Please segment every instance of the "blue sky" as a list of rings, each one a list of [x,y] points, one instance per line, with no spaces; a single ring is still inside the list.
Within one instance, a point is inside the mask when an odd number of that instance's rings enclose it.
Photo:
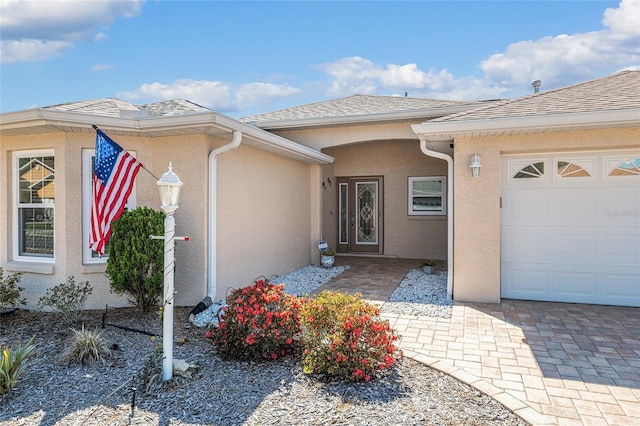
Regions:
[[[234,118],[358,93],[470,100],[514,97],[532,93],[531,82],[540,78],[543,90],[584,81],[626,69],[640,67],[640,0],[604,1],[323,1],[251,2],[134,0],[114,1],[63,0],[49,1],[2,0],[0,4],[0,112],[9,112],[74,101],[113,97],[139,104],[177,98],[188,99]]]

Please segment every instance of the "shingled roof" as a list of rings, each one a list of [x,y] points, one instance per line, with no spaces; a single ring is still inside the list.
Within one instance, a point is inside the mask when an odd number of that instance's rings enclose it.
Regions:
[[[207,108],[203,107],[187,100],[172,100],[140,105],[136,105],[129,102],[114,98],[103,98],[101,99],[83,101],[66,103],[43,107],[42,109],[65,111],[120,117],[124,115],[133,115],[151,117],[155,117],[175,115],[180,115],[203,112],[212,112]]]
[[[443,100],[394,96],[355,95],[326,101],[311,103],[261,114],[240,118],[240,122],[257,123],[271,121],[285,121],[340,117],[351,117],[378,114],[434,109],[476,104],[475,102]]]
[[[628,70],[619,73],[585,82],[552,90],[545,91],[522,97],[503,101],[482,107],[435,119],[430,122],[448,122],[472,120],[481,120],[546,115],[636,109],[640,108],[640,70]]]

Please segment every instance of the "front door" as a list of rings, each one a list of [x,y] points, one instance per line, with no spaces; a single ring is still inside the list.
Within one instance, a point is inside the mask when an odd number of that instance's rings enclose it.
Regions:
[[[361,177],[337,178],[339,191],[338,198],[339,215],[338,234],[338,252],[349,253],[382,253],[382,232],[383,228],[382,215],[383,208],[382,201],[383,177]]]

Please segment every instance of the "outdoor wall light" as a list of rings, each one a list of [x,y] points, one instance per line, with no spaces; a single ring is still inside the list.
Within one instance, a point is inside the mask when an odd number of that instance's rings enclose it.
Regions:
[[[471,158],[470,169],[471,167],[472,177],[475,177],[473,178],[479,177],[480,173],[480,166],[481,168],[480,158],[478,154],[474,154]]]

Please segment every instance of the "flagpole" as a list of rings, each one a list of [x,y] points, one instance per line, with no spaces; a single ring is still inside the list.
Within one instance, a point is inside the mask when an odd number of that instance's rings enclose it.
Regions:
[[[140,163],[141,167],[142,168],[148,173],[157,181],[160,179],[154,175],[151,171],[144,166],[144,164]],[[93,124],[92,123],[92,127],[97,131],[98,130],[100,130],[97,125]]]

